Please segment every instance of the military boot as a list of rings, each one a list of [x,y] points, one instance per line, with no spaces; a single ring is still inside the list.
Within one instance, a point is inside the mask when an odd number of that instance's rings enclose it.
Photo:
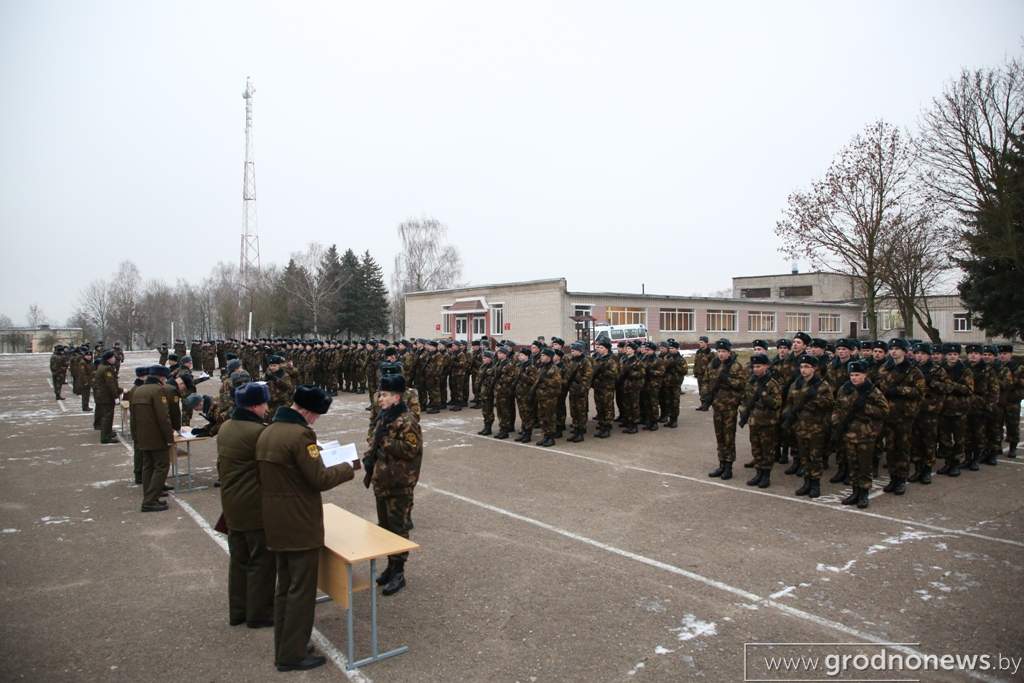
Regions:
[[[971,451],[968,457],[967,464],[967,468],[971,471],[977,471],[980,469],[978,463],[979,455],[978,451]]]
[[[744,463],[743,466],[745,468],[752,468],[755,466],[756,462],[755,460],[751,460],[749,461]]]
[[[555,432],[554,437],[554,438],[559,439],[564,437],[564,433],[565,429],[564,427],[558,427]]]
[[[804,477],[802,486],[797,489],[793,494],[797,496],[801,496],[808,495],[811,489],[811,479],[808,477]]]
[[[901,484],[900,478],[893,476],[887,484],[883,488],[883,492],[888,493],[894,493]]]
[[[678,421],[677,417],[673,417],[668,421],[666,422],[665,427],[674,429],[678,427]]]
[[[759,485],[761,481],[765,474],[765,471],[760,469],[756,471],[755,476],[750,479],[746,483],[746,485],[751,486],[755,486]]]
[[[390,579],[394,572],[394,559],[389,556],[386,568],[376,579],[376,585],[381,586],[385,585]]]
[[[1010,442],[1008,450],[1006,456],[1011,459],[1017,459],[1017,448],[1018,444],[1015,442]]]
[[[784,472],[784,474],[791,475],[795,474],[800,469],[800,465],[799,458],[794,457],[791,465]]]
[[[956,477],[960,476],[961,472],[961,467],[959,462],[954,462],[947,467],[949,468],[943,468],[947,470],[944,474],[951,477]]]
[[[528,429],[523,431],[521,437],[515,440],[522,443],[529,443],[532,439],[532,429]]]
[[[650,431],[656,431],[659,429],[659,425],[657,421],[652,421],[647,424],[643,429]]]
[[[848,475],[848,466],[846,462],[840,463],[836,473],[829,480],[830,483],[839,483],[843,481]]]
[[[708,477],[716,478],[721,477],[725,471],[726,463],[719,461],[718,467],[712,471],[708,473]]]
[[[918,481],[920,484],[927,485],[932,482],[931,473],[931,467],[927,465],[923,465],[921,469],[920,476]]]
[[[862,509],[866,509],[869,505],[869,489],[865,488],[863,489],[859,489],[858,492],[856,503],[857,508]]]
[[[981,462],[987,465],[993,466],[997,465],[998,461],[998,456],[999,452],[994,449],[989,449],[985,454],[985,455]]]
[[[550,436],[546,436],[535,444],[538,446],[545,447],[550,447],[555,445],[555,440]]]
[[[396,558],[394,562],[394,569],[388,581],[383,587],[382,594],[386,596],[392,595],[403,589],[406,584],[404,576],[404,569],[405,559]]]
[[[758,488],[764,489],[769,487],[771,482],[771,470],[762,470],[762,475],[760,480],[757,484]]]
[[[583,437],[581,431],[577,429],[573,431],[573,435],[567,439],[567,442],[577,443],[583,441]]]
[[[857,503],[859,496],[859,488],[854,487],[850,495],[849,495],[841,501],[841,505],[853,505]]]
[[[911,483],[915,483],[919,481],[923,470],[923,466],[916,462],[914,464],[914,470],[906,480]]]
[[[622,432],[628,434],[638,434],[638,428],[635,423],[623,423],[626,425]]]
[[[492,423],[486,422],[482,430],[478,432],[478,435],[486,436],[492,434]]]
[[[727,462],[722,465],[724,465],[724,469],[721,475],[721,480],[727,480],[733,478],[732,464],[731,462]]]
[[[810,479],[810,488],[808,494],[807,494],[809,498],[816,498],[820,496],[820,479]]]
[[[596,438],[609,438],[610,434],[610,429],[606,428],[599,428],[595,435]]]
[[[500,439],[507,439],[509,435],[508,431],[500,430],[499,433],[495,434],[493,438]]]
[[[936,472],[936,474],[941,475],[947,475],[951,467],[951,462],[947,460]]]

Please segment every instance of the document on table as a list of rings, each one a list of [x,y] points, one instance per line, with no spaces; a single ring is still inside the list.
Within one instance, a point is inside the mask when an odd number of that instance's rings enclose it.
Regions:
[[[341,445],[336,441],[330,441],[323,443],[317,442],[321,450],[320,456],[325,467],[330,467],[342,463],[347,463],[351,464],[359,460],[359,454],[354,443]]]
[[[179,433],[180,438],[184,440],[189,440],[197,438],[192,432],[190,427],[183,427]]]

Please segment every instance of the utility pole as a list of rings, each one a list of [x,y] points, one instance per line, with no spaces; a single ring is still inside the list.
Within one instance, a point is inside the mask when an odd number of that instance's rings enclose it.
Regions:
[[[245,101],[245,155],[243,175],[242,202],[243,221],[242,226],[240,258],[240,282],[242,290],[249,300],[240,299],[240,308],[243,312],[248,307],[249,322],[249,333],[251,337],[251,322],[255,287],[259,277],[260,266],[259,243],[257,229],[253,128],[253,111],[254,89],[251,79],[247,77],[245,90],[242,96]]]

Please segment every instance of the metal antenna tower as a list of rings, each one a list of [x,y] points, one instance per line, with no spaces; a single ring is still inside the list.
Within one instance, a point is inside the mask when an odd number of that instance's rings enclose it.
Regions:
[[[252,84],[251,79],[247,77],[245,90],[242,96],[245,101],[245,154],[242,195],[242,210],[243,216],[240,257],[240,273],[242,286],[251,293],[259,274],[260,266],[259,243],[257,231],[256,197],[255,190],[255,172],[253,148],[253,102],[255,89]]]

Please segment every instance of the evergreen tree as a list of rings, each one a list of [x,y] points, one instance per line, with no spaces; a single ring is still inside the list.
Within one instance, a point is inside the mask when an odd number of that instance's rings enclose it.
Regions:
[[[982,201],[978,210],[974,212],[972,230],[965,238],[968,256],[958,262],[966,275],[959,286],[961,296],[981,327],[989,334],[1015,338],[1024,338],[1024,137],[1013,136],[1013,143],[1006,153],[1006,171],[1003,177],[994,179],[995,184],[1003,186]]]
[[[360,301],[363,294],[359,260],[352,250],[348,249],[342,256],[340,266],[340,276],[342,285],[339,291],[339,298],[336,317],[337,323],[336,327],[344,338],[351,338],[361,334],[359,322],[360,312]]]
[[[375,335],[383,335],[387,333],[390,316],[387,287],[384,282],[383,270],[367,250],[363,256],[359,267],[362,293],[360,321],[366,334]]]
[[[283,323],[282,333],[289,335],[302,335],[311,328],[311,320],[305,307],[293,297],[285,295],[283,297],[286,313],[283,317]],[[284,292],[298,287],[303,275],[301,271],[302,266],[296,264],[294,259],[290,259],[280,278],[280,289]]]
[[[318,314],[321,321],[321,332],[333,336],[340,328],[338,323],[343,287],[338,287],[337,291],[326,297]],[[323,275],[323,281],[329,283],[343,283],[342,274],[343,269],[336,245],[333,245],[325,252],[321,261],[320,268]]]

